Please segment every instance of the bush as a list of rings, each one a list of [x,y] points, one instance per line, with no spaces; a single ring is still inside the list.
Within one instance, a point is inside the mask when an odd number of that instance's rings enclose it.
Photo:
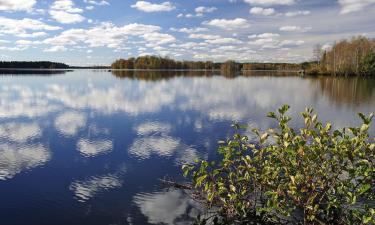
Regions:
[[[370,75],[374,76],[375,74],[375,52],[370,52],[369,54],[365,56],[361,63],[361,74],[363,75],[370,76]]]
[[[192,183],[196,191],[206,204],[210,210],[214,210],[215,219],[210,221],[216,224],[249,224],[253,223],[280,224],[375,224],[374,195],[375,174],[374,161],[375,143],[369,139],[368,131],[373,115],[358,114],[364,123],[359,127],[352,127],[333,131],[331,123],[323,124],[317,120],[317,115],[313,114],[313,109],[307,109],[302,114],[305,126],[297,131],[287,125],[291,118],[286,114],[290,107],[286,105],[278,109],[277,113],[272,112],[267,115],[278,122],[279,128],[262,133],[256,129],[252,130],[259,140],[256,144],[250,142],[248,137],[240,134],[241,126],[234,125],[237,132],[232,138],[224,142],[220,142],[219,152],[223,159],[218,163],[205,161],[201,161],[196,165],[183,165],[184,175],[192,178]],[[199,224],[203,224],[209,220],[203,218]]]

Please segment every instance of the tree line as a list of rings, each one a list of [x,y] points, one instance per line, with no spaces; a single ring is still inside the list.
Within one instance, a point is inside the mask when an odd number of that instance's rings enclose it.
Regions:
[[[242,63],[236,62],[232,60],[228,60],[222,63],[209,61],[179,61],[171,59],[167,57],[153,56],[142,56],[135,58],[123,59],[119,59],[112,63],[111,68],[114,69],[133,69],[156,70],[160,69],[183,70],[220,70],[224,72],[231,72],[243,70],[299,70],[300,68],[299,64],[285,63]]]
[[[375,75],[375,39],[370,39],[363,36],[358,36],[350,39],[351,40],[345,39],[334,43],[332,47],[328,50],[323,50],[320,44],[315,46],[313,52],[314,58],[314,62],[307,62],[302,64],[303,69],[306,69],[307,72],[311,74],[320,74],[343,75]]]
[[[142,69],[149,70],[166,69],[185,70],[189,69],[190,70],[209,70],[220,69],[220,63],[215,63],[211,61],[178,61],[171,59],[167,57],[153,56],[141,56],[136,58],[123,59],[119,59],[114,62],[111,66],[112,69]]]
[[[32,69],[66,69],[70,67],[67,64],[55,62],[45,61],[0,61],[0,68],[11,69],[25,68]]]

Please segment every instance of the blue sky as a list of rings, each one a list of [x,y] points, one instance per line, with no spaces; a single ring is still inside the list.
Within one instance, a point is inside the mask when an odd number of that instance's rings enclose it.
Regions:
[[[65,62],[71,65],[106,65],[117,59],[149,54],[167,56],[177,59],[222,61],[228,59],[257,62],[300,62],[311,58],[313,45],[319,44],[328,49],[334,41],[358,35],[364,35],[372,38],[375,37],[375,0],[171,0],[167,1],[105,0],[0,0],[0,60],[49,60]]]

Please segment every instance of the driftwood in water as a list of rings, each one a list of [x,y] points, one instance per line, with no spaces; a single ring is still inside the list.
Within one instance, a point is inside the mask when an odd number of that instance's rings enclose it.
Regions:
[[[170,187],[173,187],[178,189],[187,190],[192,190],[192,187],[188,185],[184,184],[181,184],[176,182],[170,181],[163,179],[159,179],[162,183]]]

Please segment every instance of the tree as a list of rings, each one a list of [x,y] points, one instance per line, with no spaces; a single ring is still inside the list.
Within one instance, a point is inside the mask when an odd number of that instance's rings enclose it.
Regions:
[[[371,52],[365,56],[361,62],[361,64],[360,68],[361,74],[368,76],[370,75],[374,76],[375,74],[375,52],[373,51]]]

